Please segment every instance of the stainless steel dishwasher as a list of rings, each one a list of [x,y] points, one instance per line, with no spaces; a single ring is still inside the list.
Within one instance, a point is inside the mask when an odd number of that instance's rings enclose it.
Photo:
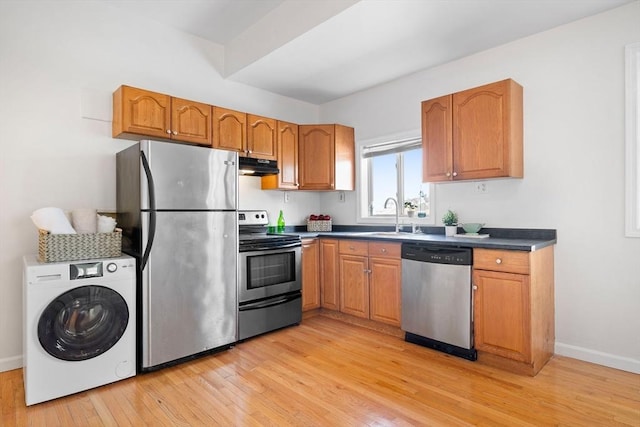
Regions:
[[[473,310],[471,273],[472,253],[470,248],[445,247],[421,243],[403,243],[402,248],[402,329],[406,332],[404,340],[471,360],[477,360],[477,353],[473,347]]]

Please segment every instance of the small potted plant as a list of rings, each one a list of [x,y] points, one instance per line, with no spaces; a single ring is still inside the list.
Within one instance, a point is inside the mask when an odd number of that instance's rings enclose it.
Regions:
[[[451,210],[447,210],[442,219],[445,226],[445,236],[453,236],[456,234],[457,230],[458,217],[456,213]]]
[[[414,202],[410,201],[405,201],[404,203],[404,207],[406,210],[406,212],[409,217],[413,217],[416,211],[417,207],[417,206]]]

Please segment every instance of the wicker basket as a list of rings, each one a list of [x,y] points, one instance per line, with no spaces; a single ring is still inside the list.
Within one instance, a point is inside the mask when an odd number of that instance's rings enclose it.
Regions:
[[[53,262],[116,257],[121,256],[122,229],[116,228],[114,232],[108,233],[82,234],[52,234],[44,230],[39,230],[39,241],[38,262]]]
[[[324,231],[331,231],[332,229],[332,221],[330,220],[307,220],[307,231],[315,232]]]

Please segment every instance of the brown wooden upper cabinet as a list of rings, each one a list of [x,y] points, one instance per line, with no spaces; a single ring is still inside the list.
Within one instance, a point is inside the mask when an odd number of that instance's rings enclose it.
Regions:
[[[335,124],[327,125],[299,125],[299,167],[298,174],[300,190],[354,190],[355,184],[355,158],[354,129],[346,126]]]
[[[275,119],[259,116],[251,114],[247,114],[247,145],[246,156],[251,157],[273,160],[277,160],[276,123]]]
[[[422,102],[423,182],[482,179],[506,177],[523,177],[523,88],[515,81],[508,79]]]
[[[206,145],[211,145],[212,136],[211,121],[211,106],[206,104],[173,97],[163,94],[122,85],[113,93],[113,111],[112,134],[114,138],[140,139],[140,135],[145,136]]]
[[[277,126],[276,138],[277,144],[277,163],[280,170],[279,174],[266,176],[262,177],[261,185],[262,189],[275,189],[294,190],[298,188],[298,139],[299,125],[281,121],[277,121],[276,128]]]
[[[213,111],[213,147],[221,149],[236,151],[242,156],[273,160],[277,159],[276,128],[276,120],[260,116],[254,115],[214,106]]]
[[[213,106],[213,141],[212,146],[216,148],[234,151],[243,152],[246,150],[246,129],[247,117],[246,113],[232,110],[216,106]]]

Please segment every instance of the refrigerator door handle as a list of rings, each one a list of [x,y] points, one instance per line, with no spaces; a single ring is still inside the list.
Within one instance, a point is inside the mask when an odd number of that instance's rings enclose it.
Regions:
[[[148,161],[144,152],[141,150],[141,160],[147,180],[147,184],[149,201],[149,224],[147,244],[140,264],[140,270],[142,271],[146,266],[155,235],[156,222],[155,188],[152,174],[151,173]]]

